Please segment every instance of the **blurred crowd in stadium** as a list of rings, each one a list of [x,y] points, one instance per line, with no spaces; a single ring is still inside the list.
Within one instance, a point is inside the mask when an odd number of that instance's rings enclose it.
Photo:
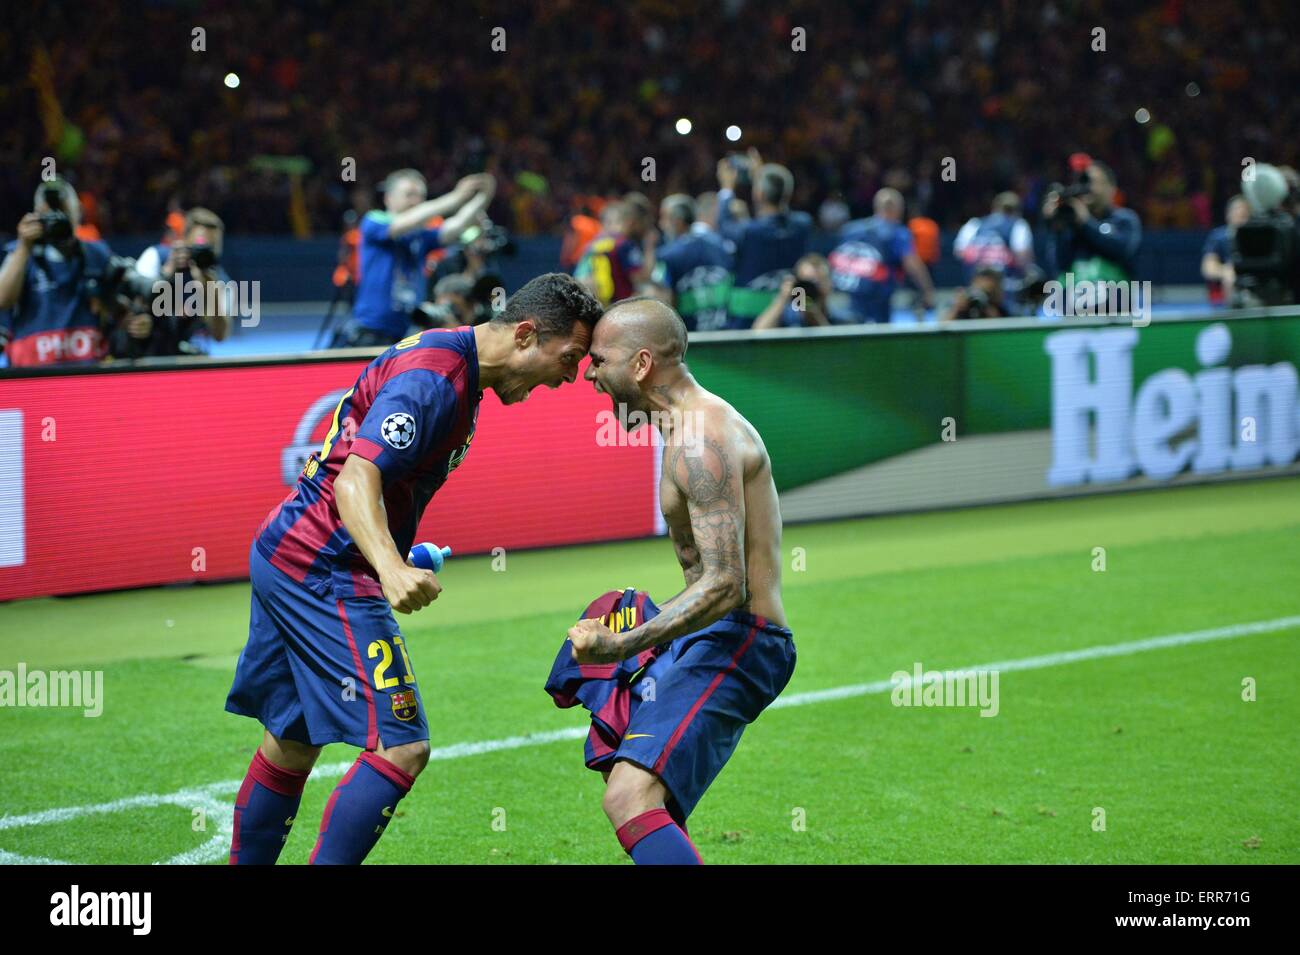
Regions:
[[[616,6],[553,2],[503,11],[472,3],[451,17],[430,3],[177,8],[52,5],[20,11],[0,50],[28,70],[0,85],[11,119],[0,183],[22,262],[8,262],[0,283],[11,364],[202,352],[204,339],[224,336],[232,309],[224,293],[190,310],[180,330],[132,308],[74,341],[68,323],[91,322],[58,288],[76,269],[18,218],[41,210],[51,161],[76,187],[58,186],[81,239],[159,232],[160,242],[138,254],[143,277],[227,280],[216,260],[201,266],[187,255],[197,243],[219,251],[226,223],[237,234],[345,234],[338,284],[356,286],[355,314],[334,332],[334,344],[376,344],[402,337],[408,324],[457,324],[489,315],[497,286],[490,259],[516,235],[565,234],[562,261],[606,301],[642,290],[671,299],[698,330],[887,321],[893,288],[910,285],[921,308],[935,305],[928,267],[938,260],[940,236],[957,230],[953,251],[966,268],[966,282],[942,317],[992,317],[1032,311],[1034,285],[1086,259],[1095,278],[1131,279],[1143,228],[1207,228],[1250,213],[1237,198],[1244,158],[1295,165],[1299,59],[1293,55],[1286,5],[1160,4],[907,2],[854,10],[802,0],[731,0],[698,8],[648,0]],[[1202,270],[1212,299],[1232,298],[1231,248],[1221,227],[1207,239]],[[720,156],[724,127],[742,125],[744,149]],[[90,273],[115,269],[108,247],[92,249]],[[22,349],[23,320],[46,339]],[[156,55],[138,56],[141,35]],[[1150,97],[1134,112],[1134,90]],[[398,236],[387,219],[405,216]]]

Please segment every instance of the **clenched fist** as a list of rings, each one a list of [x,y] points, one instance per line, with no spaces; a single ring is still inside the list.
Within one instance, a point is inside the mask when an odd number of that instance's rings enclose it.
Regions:
[[[591,618],[578,621],[568,632],[568,637],[572,641],[575,660],[581,664],[603,664],[620,662],[627,655],[624,651],[622,640],[599,619]]]
[[[399,612],[408,614],[426,606],[438,597],[442,589],[440,584],[432,571],[413,567],[408,565],[397,568],[381,577],[380,583],[385,597],[393,608]]]

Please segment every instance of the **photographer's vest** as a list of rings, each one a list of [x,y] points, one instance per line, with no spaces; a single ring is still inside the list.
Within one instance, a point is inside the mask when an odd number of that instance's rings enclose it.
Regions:
[[[1023,274],[1012,248],[1012,233],[1018,220],[1001,213],[994,213],[977,219],[976,232],[961,254],[961,259],[966,269],[968,282],[976,269],[985,266],[996,267],[1009,277],[1021,278]]]
[[[839,243],[828,256],[834,289],[847,294],[853,321],[884,323],[891,321],[890,307],[892,294],[903,278],[903,260],[913,249],[911,234],[907,227],[899,223],[874,216],[848,223],[841,230]]]
[[[86,288],[86,279],[102,275],[112,251],[102,242],[80,242],[81,254],[68,258],[51,246],[40,244],[33,248],[29,258],[19,301],[11,311],[13,335],[5,350],[11,366],[18,367],[97,361],[107,354],[107,345],[98,317],[91,311]],[[16,243],[10,243],[5,250],[11,252]]]

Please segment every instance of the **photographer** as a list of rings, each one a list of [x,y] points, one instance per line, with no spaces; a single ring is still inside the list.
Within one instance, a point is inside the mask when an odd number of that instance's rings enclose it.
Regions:
[[[751,149],[745,157],[725,157],[717,163],[718,193],[718,232],[734,243],[733,285],[728,300],[728,328],[749,328],[779,294],[780,285],[786,274],[806,252],[813,221],[808,213],[789,209],[794,189],[794,177],[786,167],[773,163],[763,164],[757,151]],[[738,190],[743,190],[746,177],[752,177],[753,219],[738,219],[734,202]]]
[[[10,340],[6,349],[10,366],[18,367],[98,361],[107,353],[102,317],[104,311],[91,291],[113,254],[104,242],[77,240],[75,230],[80,223],[80,205],[74,188],[62,179],[40,185],[35,194],[34,210],[18,222],[17,239],[5,245],[6,256],[0,270],[0,310],[10,310]]]
[[[422,303],[413,317],[417,324],[430,328],[454,328],[478,324],[474,299],[475,280],[464,274],[451,274],[443,277],[436,284],[432,302]]]
[[[1135,211],[1113,205],[1118,184],[1114,172],[1105,164],[1085,157],[1076,157],[1077,180],[1068,187],[1056,184],[1047,192],[1042,210],[1043,219],[1049,227],[1046,249],[1045,264],[1047,275],[1057,278],[1067,272],[1073,273],[1075,281],[1110,282],[1131,280],[1135,272],[1136,255],[1141,242],[1141,223]]]
[[[428,199],[425,177],[413,169],[401,169],[389,175],[384,183],[384,212],[370,211],[363,217],[360,228],[360,276],[352,320],[335,334],[331,347],[387,347],[402,339],[411,323],[424,282],[422,266],[430,250],[456,243],[490,203],[495,191],[495,179],[489,174],[476,174],[462,178],[452,192],[432,200]],[[427,226],[428,219],[443,215],[450,216],[437,228]]]
[[[149,355],[207,354],[209,341],[223,341],[228,335],[234,309],[230,297],[229,277],[220,264],[224,239],[224,224],[218,216],[208,209],[197,207],[185,213],[180,241],[170,245],[151,246],[141,254],[136,264],[136,271],[149,281],[162,280],[173,286],[179,275],[183,301],[188,301],[193,282],[204,288],[199,314],[162,315],[152,319],[152,328],[144,344],[131,337],[132,330],[138,335],[153,309],[132,315],[110,341],[113,357],[141,357]],[[206,294],[208,283],[218,282],[219,295]],[[164,293],[171,302],[179,297],[169,290]]]
[[[1026,268],[1033,264],[1033,233],[1020,213],[1020,200],[1016,193],[1007,191],[995,196],[990,215],[968,220],[954,238],[953,252],[965,268],[967,281],[971,281],[981,266],[993,266],[1001,270],[1009,283],[1023,279]]]
[[[473,282],[484,276],[497,274],[499,257],[517,255],[517,248],[509,233],[504,227],[494,224],[486,214],[480,214],[476,222],[465,229],[457,244],[448,249],[437,263],[427,282],[427,298],[432,302],[436,297],[436,287],[443,279],[453,275],[463,275]]]
[[[894,188],[886,187],[878,190],[873,199],[874,215],[866,219],[849,222],[842,227],[837,244],[828,257],[835,289],[846,294],[849,304],[847,312],[855,323],[889,323],[892,319],[892,296],[905,275],[911,278],[921,292],[921,303],[926,310],[933,307],[934,288],[929,272],[916,250],[914,237],[902,220],[905,206],[903,196]]]
[[[994,265],[983,265],[976,269],[969,286],[957,291],[952,302],[942,317],[942,321],[1000,318],[1007,317],[1009,313],[1004,305],[1004,272]]]
[[[829,302],[833,291],[830,267],[825,257],[814,253],[803,256],[797,263],[793,273],[786,276],[777,295],[764,311],[756,318],[752,327],[756,331],[782,327],[813,327],[830,325]]]

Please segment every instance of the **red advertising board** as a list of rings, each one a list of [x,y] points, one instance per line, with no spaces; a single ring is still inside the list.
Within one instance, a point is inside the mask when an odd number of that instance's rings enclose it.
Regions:
[[[351,385],[366,363],[351,360],[0,379],[0,600],[246,575],[250,540],[265,516],[288,492],[307,454],[319,447],[339,393]],[[610,402],[580,379],[553,391],[539,387],[526,402],[506,409],[486,391],[471,451],[427,509],[417,539],[434,541],[461,554],[646,536],[656,530],[653,447],[598,445],[598,415]]]

